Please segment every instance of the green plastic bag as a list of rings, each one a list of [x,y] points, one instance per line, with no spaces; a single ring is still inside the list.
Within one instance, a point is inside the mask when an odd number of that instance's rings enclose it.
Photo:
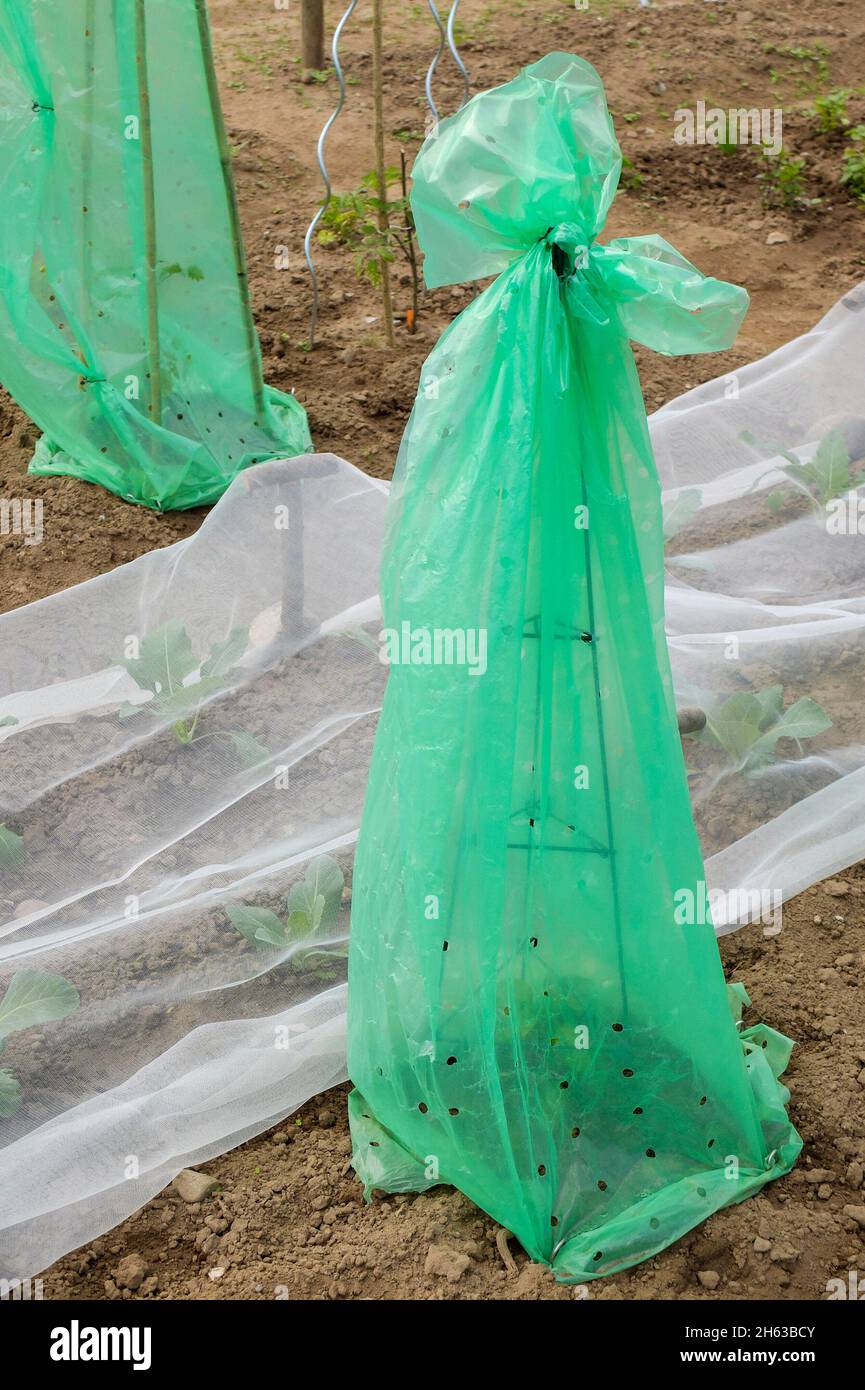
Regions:
[[[304,452],[312,447],[304,412],[294,398],[263,386],[260,352],[251,314],[229,153],[213,70],[206,0],[0,0],[0,381],[44,432],[30,467],[38,474],[70,474],[102,484],[127,499],[160,509],[190,507],[215,501],[240,470],[263,458]]]
[[[508,84],[476,98],[424,145],[415,167],[413,204],[431,285],[502,272],[447,330],[426,364],[394,481],[382,579],[385,648],[392,664],[377,739],[355,866],[349,980],[349,1064],[354,1165],[367,1190],[416,1190],[446,1182],[462,1190],[566,1281],[587,1280],[646,1259],[712,1213],[790,1169],[801,1146],[784,1109],[789,1094],[777,1079],[790,1047],[736,1031],[741,998],[728,999],[705,893],[677,728],[663,620],[663,556],[659,490],[629,337],[671,354],[729,347],[747,306],[745,290],[704,277],[659,237],[597,242],[622,163],[598,75],[587,62],[553,53]]]

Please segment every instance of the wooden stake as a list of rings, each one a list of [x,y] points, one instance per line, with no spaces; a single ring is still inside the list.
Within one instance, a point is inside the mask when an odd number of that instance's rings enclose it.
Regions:
[[[147,331],[150,380],[150,414],[155,423],[161,424],[162,410],[161,369],[157,288],[157,242],[151,116],[146,47],[146,27],[145,0],[135,0],[135,30],[137,79],[138,89],[142,178],[145,226],[145,267],[148,327]]]
[[[235,271],[244,319],[248,365],[258,425],[264,426],[266,410],[258,340],[253,318],[246,260],[230,151],[215,71],[206,0],[195,0],[200,42],[213,124],[217,142],[231,230]]]
[[[304,68],[320,71],[324,68],[325,60],[324,35],[325,31],[324,18],[324,0],[301,0],[301,59]]]
[[[405,151],[403,148],[400,153],[401,167],[401,187],[405,210],[406,253],[409,261],[412,279],[412,308],[409,327],[411,333],[415,333],[419,306],[419,275],[415,242],[415,226],[408,193],[407,163]]]
[[[375,157],[379,204],[378,221],[381,234],[386,238],[390,229],[386,201],[387,197],[384,146],[382,24],[383,0],[373,0],[373,84]],[[391,348],[395,346],[393,322],[393,311],[388,262],[383,258],[379,258],[382,294],[382,304],[385,323],[385,336],[387,344]]]

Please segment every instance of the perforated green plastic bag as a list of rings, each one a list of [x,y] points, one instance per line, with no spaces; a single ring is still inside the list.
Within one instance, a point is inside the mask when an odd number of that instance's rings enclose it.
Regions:
[[[729,347],[748,304],[745,290],[704,277],[658,236],[597,243],[622,163],[598,75],[588,63],[554,53],[503,87],[477,97],[425,144],[415,167],[413,202],[430,285],[502,272],[447,330],[426,364],[395,479],[382,575],[385,647],[392,663],[373,761],[354,875],[349,988],[349,1063],[354,1164],[367,1189],[416,1190],[441,1182],[459,1187],[566,1281],[592,1279],[645,1259],[713,1212],[789,1169],[802,1145],[784,1111],[789,1094],[779,1081],[791,1044],[763,1027],[737,1032],[742,996],[728,997],[705,897],[677,727],[663,623],[663,559],[659,492],[629,336],[670,354]]]
[[[214,76],[205,0],[0,0],[0,381],[44,432],[30,467],[37,474],[70,474],[102,484],[123,497],[156,508],[184,508],[215,501],[239,470],[266,457],[305,452],[311,445],[305,414],[293,396],[264,387],[258,341],[252,321],[228,147]]]

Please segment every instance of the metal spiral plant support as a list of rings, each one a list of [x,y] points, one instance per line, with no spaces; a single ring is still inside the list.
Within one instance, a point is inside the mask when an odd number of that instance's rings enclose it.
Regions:
[[[463,77],[463,98],[459,110],[467,104],[469,97],[470,84],[468,71],[462,60],[457,47],[454,31],[455,20],[460,0],[454,0],[448,17],[447,32],[448,44],[455,62]]]
[[[443,52],[446,43],[463,77],[464,91],[460,109],[467,103],[469,95],[469,76],[458,50],[454,33],[454,25],[460,0],[454,0],[449,13],[446,28],[437,7],[436,0],[428,0],[428,5],[439,32],[439,44],[430,64],[426,77],[425,86],[427,102],[435,122],[440,118],[432,94],[432,85],[438,62]]]
[[[317,159],[325,189],[325,196],[306,232],[304,243],[304,252],[312,283],[312,304],[310,326],[310,348],[314,347],[318,319],[319,293],[318,280],[312,256],[312,238],[332,196],[332,187],[324,156],[326,140],[331,128],[343,109],[346,92],[346,84],[339,58],[339,44],[342,33],[356,6],[358,0],[351,0],[334,30],[331,50],[333,64],[339,84],[339,94],[337,104],[320,132],[317,148]]]

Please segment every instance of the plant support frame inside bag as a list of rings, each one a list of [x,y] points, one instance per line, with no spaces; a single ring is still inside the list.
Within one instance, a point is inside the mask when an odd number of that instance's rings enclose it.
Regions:
[[[356,858],[349,977],[349,1063],[354,1164],[367,1190],[417,1190],[442,1182],[456,1185],[566,1281],[587,1280],[644,1260],[712,1213],[789,1169],[802,1146],[785,1113],[788,1041],[763,1026],[736,1032],[745,991],[727,992],[705,899],[702,862],[690,811],[663,626],[663,555],[659,490],[629,337],[669,354],[728,348],[748,304],[744,290],[704,277],[660,237],[597,243],[622,165],[599,77],[588,62],[553,53],[509,84],[476,98],[428,139],[415,166],[413,203],[430,286],[503,272],[446,331],[424,368],[422,393],[407,428],[392,492],[382,575],[383,622],[391,665]]]

